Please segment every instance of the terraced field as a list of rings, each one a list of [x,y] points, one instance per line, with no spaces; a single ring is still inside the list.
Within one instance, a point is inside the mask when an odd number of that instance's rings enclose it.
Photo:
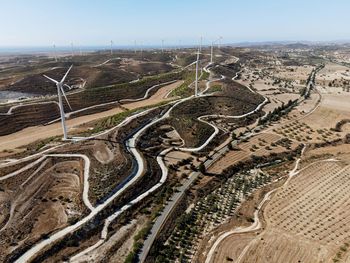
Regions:
[[[12,178],[0,181],[0,188],[6,190],[0,192],[1,205],[0,218],[0,229],[1,237],[0,248],[2,252],[0,255],[0,260],[5,262],[5,256],[11,253],[15,249],[36,242],[50,233],[68,226],[87,212],[87,208],[84,204],[81,195],[83,187],[83,164],[79,159],[56,163],[55,158],[47,158],[46,160],[19,174]]]
[[[251,155],[262,156],[272,153],[278,154],[289,149],[293,149],[299,145],[291,141],[281,140],[283,138],[273,133],[262,133],[256,136],[255,136],[248,141],[240,143],[239,146],[230,151],[223,157],[212,165],[209,169],[209,172],[216,174],[221,174],[224,169],[239,162],[247,159],[251,157]]]
[[[221,261],[225,258],[232,258],[234,262],[291,262],[295,260],[299,262],[346,262],[349,257],[348,249],[350,240],[350,228],[348,222],[350,201],[350,166],[341,162],[325,161],[315,162],[304,168],[290,179],[291,180],[278,190],[267,204],[264,210],[264,217],[267,226],[262,231],[256,232],[257,236],[249,241],[245,249],[241,249],[239,253],[227,243],[230,239],[222,241],[226,249],[215,256],[215,260]]]
[[[252,170],[252,171],[236,175],[228,180],[220,187],[195,204],[191,204],[184,214],[177,220],[177,224],[171,235],[163,247],[158,249],[162,250],[156,260],[160,261],[165,260],[168,262],[193,262],[194,256],[202,239],[216,227],[228,221],[234,214],[240,203],[249,196],[252,191],[270,182],[272,177],[258,170]]]
[[[43,72],[57,79],[72,59],[76,64],[68,83],[74,86],[68,96],[73,112],[64,104],[70,136],[86,136],[67,141],[47,137],[62,135],[54,96],[35,100],[38,104],[32,105],[25,100],[1,107],[0,122],[5,123],[0,129],[0,135],[16,133],[0,137],[1,160],[0,167],[0,245],[0,261],[70,262],[136,262],[139,256],[150,262],[204,262],[207,254],[217,262],[345,262],[350,260],[350,211],[350,167],[345,158],[338,161],[324,159],[333,154],[338,158],[346,148],[347,123],[336,131],[337,122],[347,119],[348,107],[346,92],[337,95],[335,89],[316,90],[310,71],[324,66],[320,63],[306,62],[304,53],[296,52],[291,59],[278,49],[228,48],[215,48],[214,63],[207,64],[211,48],[204,48],[199,66],[206,66],[202,69],[198,97],[193,96],[195,49],[175,51],[116,52],[117,58],[102,53],[64,58],[57,64],[37,58],[37,65],[24,58],[24,69],[13,66],[18,79],[14,79],[6,73],[0,84],[0,89],[10,87],[18,92],[27,89],[35,94],[51,94],[50,85],[40,78]],[[224,234],[217,251],[205,253]],[[309,149],[317,154],[304,161],[303,157]],[[335,149],[328,153],[327,143],[331,141]],[[310,97],[299,94],[310,90]],[[295,169],[287,173],[293,163]],[[301,161],[303,168],[297,173]],[[182,68],[191,63],[191,67]]]

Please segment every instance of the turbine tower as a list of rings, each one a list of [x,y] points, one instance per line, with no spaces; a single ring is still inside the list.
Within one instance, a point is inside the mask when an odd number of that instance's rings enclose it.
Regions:
[[[222,39],[222,37],[220,37],[214,41],[212,41],[211,48],[211,56],[210,63],[213,63],[213,48],[214,44]]]
[[[72,41],[71,43],[71,55],[73,58],[74,54],[74,46]]]
[[[63,84],[65,80],[73,65],[72,64],[63,77],[60,82],[57,81],[45,75],[43,75],[43,76],[56,84],[58,96],[59,104],[61,119],[62,126],[63,132],[63,139],[66,140],[67,140],[67,130],[65,122],[65,116],[63,104],[62,99],[62,95],[63,95],[70,109],[72,109],[69,103],[63,88],[63,86],[69,86],[65,84]]]
[[[142,61],[143,53],[143,42],[140,42],[140,47],[141,59]]]
[[[54,54],[55,62],[57,62],[57,56],[56,47],[55,43],[53,44]]]
[[[199,56],[200,52],[198,48],[197,54],[196,67],[196,73],[195,88],[195,97],[199,96],[198,95],[198,72]]]
[[[200,40],[200,46],[199,50],[201,53],[202,49],[202,44],[203,38],[201,35]]]
[[[162,43],[161,50],[163,54],[164,51],[164,40],[162,38]]]
[[[111,39],[110,44],[111,48],[110,49],[110,54],[113,55],[113,42]]]

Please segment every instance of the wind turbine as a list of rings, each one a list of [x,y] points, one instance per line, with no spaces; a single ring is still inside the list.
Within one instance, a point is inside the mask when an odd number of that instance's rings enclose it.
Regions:
[[[53,44],[54,54],[55,62],[57,62],[57,56],[56,47],[55,43]]]
[[[200,40],[200,46],[199,50],[201,53],[202,49],[202,44],[203,38],[201,35]]]
[[[214,44],[222,39],[222,37],[219,37],[219,38],[212,42],[211,47],[211,58],[210,63],[213,63],[213,48]]]
[[[164,40],[162,38],[162,43],[161,50],[163,54],[164,51]]]
[[[72,64],[63,77],[60,82],[57,81],[45,75],[43,75],[43,76],[56,84],[58,95],[59,104],[61,119],[62,126],[63,132],[63,139],[66,140],[67,140],[67,130],[65,122],[65,116],[63,104],[62,99],[62,95],[63,95],[70,109],[72,109],[67,98],[63,88],[63,86],[65,86],[70,87],[66,84],[63,84],[65,80],[73,65]]]
[[[71,55],[73,58],[74,54],[74,46],[72,41],[71,43]]]
[[[197,54],[196,67],[196,74],[195,89],[195,97],[199,96],[198,95],[198,72],[199,56],[200,52],[198,48]]]
[[[111,48],[110,49],[110,54],[113,55],[113,42],[111,39],[110,44]]]
[[[142,61],[143,55],[143,42],[140,42],[140,47],[141,59]]]

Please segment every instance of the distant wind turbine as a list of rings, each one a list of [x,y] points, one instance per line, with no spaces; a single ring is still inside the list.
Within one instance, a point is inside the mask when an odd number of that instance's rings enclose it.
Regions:
[[[72,41],[71,43],[71,52],[72,58],[74,55],[74,46]]]
[[[211,47],[211,56],[210,63],[213,63],[213,48],[214,44],[222,39],[222,37],[219,37],[219,38],[212,42]]]
[[[70,109],[72,109],[67,98],[63,88],[63,86],[65,86],[70,87],[66,84],[63,84],[65,80],[73,65],[72,64],[63,77],[60,82],[57,81],[45,75],[43,75],[43,76],[56,84],[58,96],[59,104],[61,119],[62,126],[63,132],[63,139],[66,140],[67,140],[67,130],[65,122],[65,116],[63,104],[62,99],[62,95],[63,95]]]
[[[164,51],[164,40],[162,38],[162,43],[161,50],[163,54]]]
[[[110,44],[111,48],[110,49],[110,54],[113,55],[113,42],[111,39]]]
[[[53,44],[54,54],[55,62],[57,62],[57,58],[56,47],[55,43]]]
[[[141,60],[143,56],[143,42],[140,42],[140,46]]]
[[[198,95],[198,72],[199,56],[200,52],[198,48],[197,54],[196,67],[196,73],[195,88],[195,97],[199,96]]]
[[[200,40],[200,46],[199,50],[201,53],[202,49],[202,44],[203,38],[201,35]]]

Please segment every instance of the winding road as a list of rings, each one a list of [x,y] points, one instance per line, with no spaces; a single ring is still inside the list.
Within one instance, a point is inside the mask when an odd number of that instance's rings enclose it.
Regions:
[[[193,97],[192,95],[191,97],[179,100],[173,104],[173,105],[162,117],[151,122],[138,131],[135,135],[128,140],[127,144],[137,163],[137,172],[125,185],[111,196],[103,203],[95,207],[90,206],[88,202],[86,203],[88,207],[92,208],[90,214],[74,224],[58,231],[50,236],[46,239],[39,242],[32,247],[19,257],[15,262],[26,262],[30,260],[39,252],[44,248],[62,238],[68,234],[78,229],[83,225],[88,222],[101,211],[109,205],[113,200],[119,196],[142,176],[144,169],[144,162],[142,157],[136,147],[137,140],[142,134],[146,130],[151,126],[165,118],[168,118],[172,109],[179,104]],[[107,234],[108,225],[124,211],[129,208],[134,204],[138,202],[157,189],[166,181],[167,175],[167,169],[162,160],[162,156],[158,156],[157,159],[162,171],[162,176],[160,182],[155,185],[150,189],[133,200],[105,220],[105,226],[102,232],[102,238],[106,236]],[[147,110],[130,117],[115,127],[102,133],[84,139],[96,137],[109,132],[117,127],[124,125],[131,121],[131,120],[149,112],[151,110]],[[21,169],[14,173],[1,177],[5,179],[16,175],[23,171],[22,169],[28,169],[41,162],[47,157],[43,156],[34,162],[36,163]],[[61,155],[51,155],[54,157],[79,157],[76,155]],[[87,198],[88,188],[88,182],[85,189],[84,187],[83,195]],[[90,165],[90,161],[86,163],[84,170],[88,172],[88,168]],[[85,157],[82,155],[78,155],[86,161]],[[94,247],[98,246],[98,242]],[[170,148],[165,151],[170,151]]]
[[[270,198],[271,194],[278,190],[280,188],[276,188],[266,194],[255,211],[254,214],[254,222],[252,225],[243,228],[239,227],[230,231],[224,233],[219,236],[211,247],[207,255],[205,263],[211,263],[215,252],[218,246],[224,239],[233,234],[244,233],[252,232],[256,231],[260,229],[262,225],[260,220],[259,217],[259,213],[261,209],[266,202],[270,200]],[[297,170],[303,154],[306,148],[306,145],[302,150],[300,158],[298,158],[293,169],[289,172],[288,177],[288,178],[282,187],[286,187],[289,183],[290,179],[297,174],[298,174]],[[239,258],[242,258],[242,254],[244,254],[243,252],[246,251],[249,246],[249,244],[243,251],[241,254]],[[236,263],[240,262],[240,259],[237,259]]]
[[[16,262],[25,262],[29,261],[40,251],[68,234],[73,232],[92,219],[118,197],[127,189],[139,179],[143,174],[145,167],[144,161],[139,151],[136,147],[137,141],[144,132],[153,125],[162,120],[169,117],[173,108],[186,101],[194,98],[194,95],[174,102],[171,108],[160,117],[152,121],[142,128],[127,141],[127,145],[131,153],[134,157],[137,163],[137,170],[135,174],[123,187],[117,191],[102,203],[95,207],[92,206],[88,198],[89,185],[88,181],[90,162],[87,156],[78,154],[51,154],[43,155],[38,159],[32,163],[15,172],[0,178],[2,180],[17,175],[25,170],[30,168],[43,161],[46,157],[81,158],[84,160],[84,182],[83,199],[85,204],[91,211],[88,215],[74,224],[67,227],[56,232],[44,240],[42,240],[33,246],[17,259]],[[166,181],[168,174],[168,170],[163,161],[163,156],[173,149],[169,148],[160,153],[157,157],[157,162],[161,169],[162,175],[160,181],[151,188],[109,216],[105,221],[100,240],[87,249],[74,256],[71,260],[75,260],[102,244],[106,240],[108,232],[108,226],[122,213],[160,187]],[[190,151],[202,150],[215,136],[219,131],[216,126],[200,119],[208,116],[203,116],[198,119],[210,125],[216,130],[201,147],[186,150]],[[128,118],[116,127],[102,133],[84,139],[95,138],[125,124],[148,111],[145,111]],[[192,183],[197,177],[199,173],[193,173],[188,181],[183,185],[183,189],[179,194],[179,199],[183,193]],[[259,110],[264,104],[258,106],[255,110],[240,116],[229,116],[233,118],[242,118]],[[209,96],[203,94],[210,88],[209,83],[218,80],[207,81],[206,89],[198,96]],[[172,209],[171,205],[164,210],[170,212]],[[207,67],[203,70],[210,72]],[[173,204],[176,205],[176,197]],[[205,164],[209,165],[212,160]],[[145,242],[146,249],[147,247]]]

